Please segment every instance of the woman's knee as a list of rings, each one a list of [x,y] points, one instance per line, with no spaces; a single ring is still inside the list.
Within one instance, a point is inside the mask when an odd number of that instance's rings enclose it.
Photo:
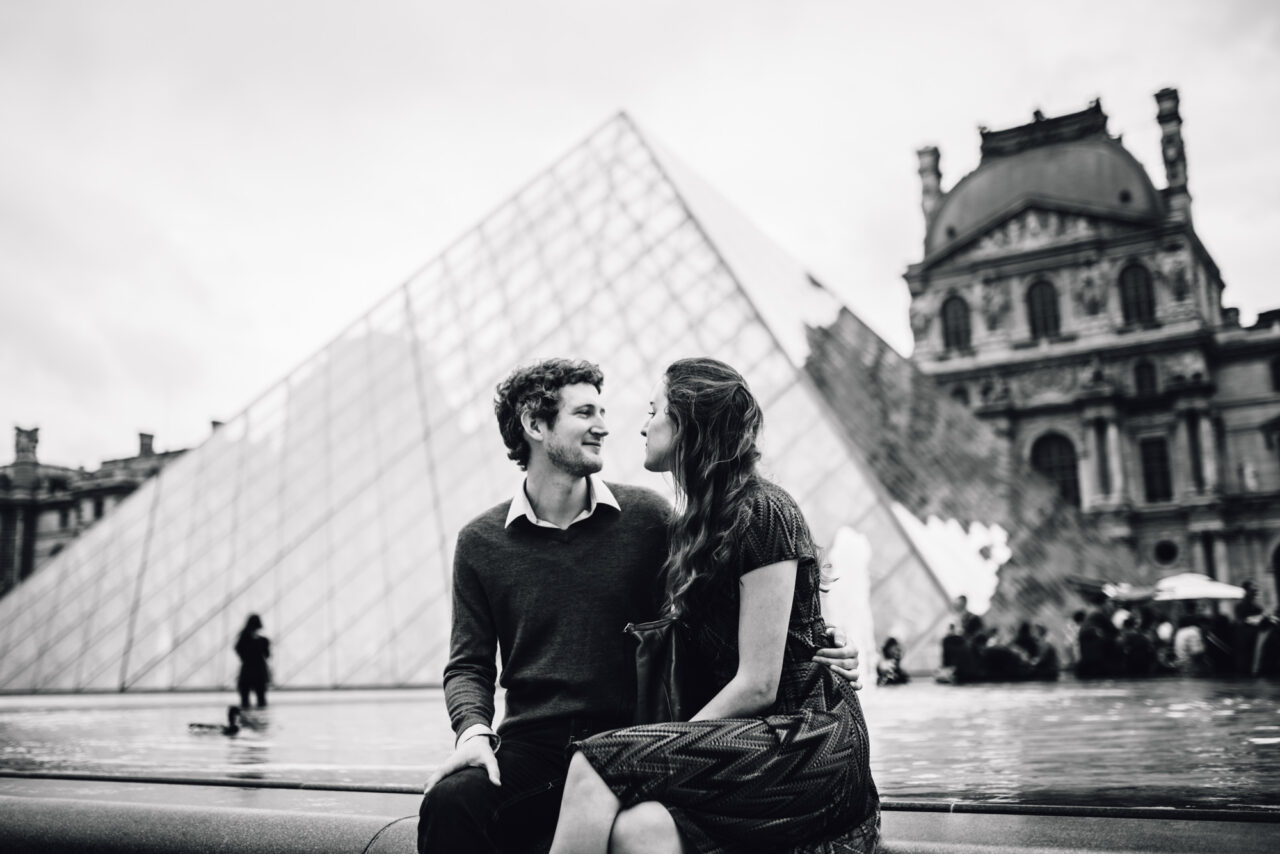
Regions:
[[[680,854],[682,850],[681,842],[676,825],[667,809],[657,802],[643,802],[620,812],[616,819],[610,839],[609,854]]]

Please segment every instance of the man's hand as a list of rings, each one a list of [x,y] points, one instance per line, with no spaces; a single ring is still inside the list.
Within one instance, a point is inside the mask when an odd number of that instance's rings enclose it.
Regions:
[[[483,734],[476,734],[460,742],[448,758],[430,777],[424,787],[424,794],[428,793],[441,779],[468,767],[480,767],[485,769],[493,785],[501,786],[498,764],[489,738]]]
[[[827,665],[838,676],[845,679],[854,690],[861,690],[862,686],[859,670],[859,654],[857,648],[849,643],[843,631],[836,627],[828,627],[826,633],[837,646],[817,650],[812,661]]]

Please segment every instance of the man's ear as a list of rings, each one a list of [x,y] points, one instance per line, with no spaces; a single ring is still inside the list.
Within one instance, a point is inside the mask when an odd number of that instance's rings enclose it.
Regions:
[[[527,408],[521,412],[520,420],[527,440],[531,442],[541,442],[543,439],[543,431],[544,425],[542,421],[534,416],[530,410]]]

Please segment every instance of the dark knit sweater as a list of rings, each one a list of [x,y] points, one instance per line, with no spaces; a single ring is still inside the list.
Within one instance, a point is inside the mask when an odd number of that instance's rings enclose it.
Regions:
[[[666,556],[668,503],[652,490],[608,483],[622,511],[599,503],[591,516],[563,530],[535,526],[522,516],[505,528],[509,500],[472,519],[459,533],[453,568],[453,617],[450,658],[443,675],[446,701],[455,734],[476,723],[492,725],[494,713],[495,655],[501,655],[501,685],[506,691],[506,712],[499,731],[505,733],[522,726],[556,718],[583,718],[623,725],[630,724],[635,700],[634,643],[623,631],[626,622],[654,619],[659,602],[658,575]]]

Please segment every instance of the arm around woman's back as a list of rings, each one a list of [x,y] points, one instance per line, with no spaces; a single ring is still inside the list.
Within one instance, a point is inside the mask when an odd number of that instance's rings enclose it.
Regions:
[[[738,671],[731,681],[694,716],[693,720],[752,716],[765,710],[775,702],[780,678],[797,573],[798,561],[793,559],[778,562],[750,571],[741,577],[740,586],[738,638]]]

